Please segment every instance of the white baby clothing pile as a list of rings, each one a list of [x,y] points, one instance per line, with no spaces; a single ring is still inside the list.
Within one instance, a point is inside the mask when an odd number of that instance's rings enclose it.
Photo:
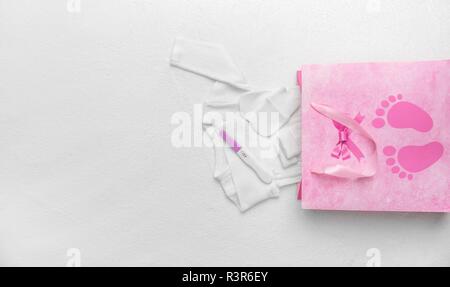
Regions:
[[[287,185],[299,183],[300,179],[300,116],[299,112],[300,98],[300,91],[298,87],[290,88],[282,87],[274,89],[256,89],[250,86],[242,73],[222,45],[182,38],[176,38],[170,58],[170,65],[209,79],[213,81],[211,92],[207,99],[203,104],[203,128],[213,144],[215,159],[214,177],[220,184],[226,195],[241,211],[245,211],[259,203],[267,199],[279,196],[279,188]],[[271,180],[262,181],[256,170],[261,170],[270,175]],[[232,139],[238,146],[230,146],[228,139]],[[244,151],[243,155],[237,153],[238,149]],[[230,138],[224,138],[225,133]],[[246,160],[251,158],[251,164]]]

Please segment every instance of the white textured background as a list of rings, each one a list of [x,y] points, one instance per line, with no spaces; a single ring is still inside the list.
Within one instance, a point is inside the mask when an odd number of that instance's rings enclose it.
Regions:
[[[81,11],[67,10],[66,0],[0,0],[0,266],[44,265],[65,266],[67,259],[66,250],[73,247],[81,249],[81,265],[143,265],[158,266],[191,265],[200,266],[309,265],[366,266],[366,249],[376,247],[381,251],[382,265],[450,265],[450,216],[434,214],[319,212],[301,210],[294,187],[284,189],[280,199],[267,202],[242,215],[225,197],[218,184],[211,178],[211,155],[204,149],[175,149],[170,145],[171,115],[179,111],[191,112],[193,103],[200,103],[211,86],[207,81],[169,67],[167,61],[174,36],[180,36],[223,43],[252,84],[267,87],[293,84],[297,67],[304,63],[450,59],[450,0],[357,1],[237,0],[81,0]]]

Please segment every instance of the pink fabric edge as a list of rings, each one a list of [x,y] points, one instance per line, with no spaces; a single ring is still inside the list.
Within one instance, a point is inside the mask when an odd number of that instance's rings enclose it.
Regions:
[[[302,85],[302,72],[303,71],[299,70],[297,72],[297,84],[301,91]],[[297,200],[300,200],[301,202],[302,196],[302,183],[300,180],[300,183],[298,185],[298,189]],[[300,94],[301,96],[301,93]]]

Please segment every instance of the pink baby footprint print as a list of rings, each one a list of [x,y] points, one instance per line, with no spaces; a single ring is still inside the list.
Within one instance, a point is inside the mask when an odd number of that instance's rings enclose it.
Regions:
[[[431,130],[433,126],[433,121],[430,115],[420,107],[412,103],[406,101],[402,101],[402,95],[398,94],[397,96],[390,95],[388,99],[381,102],[381,108],[376,109],[376,114],[378,117],[372,121],[372,125],[376,128],[381,128],[385,126],[386,122],[392,127],[400,129],[411,128],[421,132],[427,132]]]
[[[423,146],[414,146],[412,145],[403,147],[398,151],[392,146],[388,146],[383,149],[384,154],[389,157],[385,163],[390,166],[393,174],[397,174],[402,179],[407,178],[412,181],[413,177],[413,173],[418,173],[428,168],[438,161],[442,157],[444,149],[443,145],[438,142],[432,142]]]

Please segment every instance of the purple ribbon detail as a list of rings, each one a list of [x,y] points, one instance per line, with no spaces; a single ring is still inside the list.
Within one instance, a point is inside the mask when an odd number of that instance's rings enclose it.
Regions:
[[[365,156],[355,143],[351,140],[350,136],[352,131],[347,127],[343,125],[338,122],[333,120],[334,125],[338,131],[339,140],[336,146],[332,151],[331,156],[338,159],[342,158],[344,160],[350,159],[352,153],[356,157],[359,162]],[[354,119],[359,125],[365,118],[359,113]]]

